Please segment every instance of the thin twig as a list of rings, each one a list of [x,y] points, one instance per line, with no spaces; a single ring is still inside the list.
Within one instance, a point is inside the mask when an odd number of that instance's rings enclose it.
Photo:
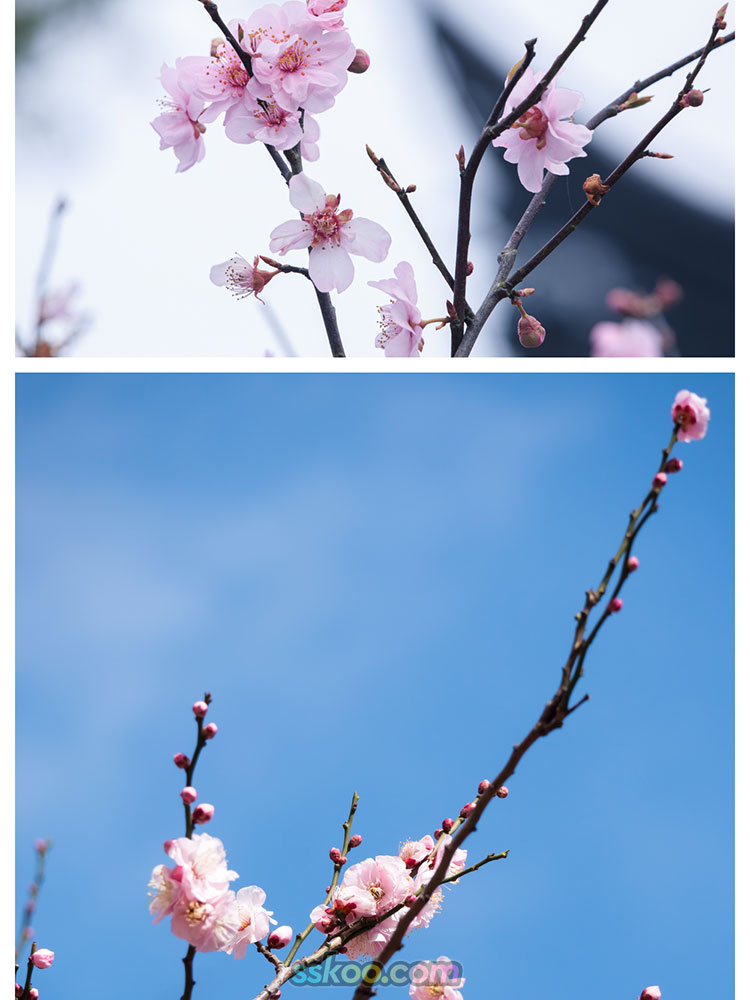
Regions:
[[[252,78],[254,74],[251,55],[245,51],[224,22],[219,13],[216,3],[209,0],[198,0],[204,7],[211,18],[223,33],[226,39],[232,47],[242,63],[250,78]]]

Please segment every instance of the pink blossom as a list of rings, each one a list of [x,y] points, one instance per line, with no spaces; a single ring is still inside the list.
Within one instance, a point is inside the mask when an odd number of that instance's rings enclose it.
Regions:
[[[307,7],[309,15],[323,27],[329,30],[340,30],[344,27],[343,12],[347,5],[348,0],[307,0]]]
[[[192,709],[195,717],[199,719],[205,717],[208,711],[208,704],[204,701],[197,701],[193,704]]]
[[[682,390],[676,395],[671,412],[672,418],[675,423],[680,425],[676,438],[680,441],[700,440],[705,437],[710,416],[710,410],[707,405],[707,400],[687,390]]]
[[[172,913],[177,902],[182,895],[182,886],[181,882],[182,872],[181,868],[170,869],[167,865],[159,865],[154,868],[149,883],[149,895],[153,897],[149,905],[149,910],[154,916],[154,923],[160,922],[164,917]],[[176,872],[178,878],[174,877]]]
[[[380,314],[380,332],[375,339],[375,346],[383,348],[386,357],[419,357],[424,344],[420,310],[417,306],[417,291],[413,269],[409,263],[401,261],[393,271],[396,277],[367,283],[391,296],[392,300],[389,305],[377,307]]]
[[[659,986],[650,986],[642,991],[639,1000],[660,1000],[661,996],[661,992]]]
[[[197,792],[195,788],[191,786],[187,786],[182,789],[180,795],[184,804],[190,804],[197,799]]]
[[[381,916],[394,906],[402,902],[411,891],[413,885],[402,858],[391,856],[379,856],[374,859],[370,858],[352,866],[345,874],[341,884],[342,891],[355,890],[354,895],[358,907],[346,916],[347,923],[352,923],[360,916]],[[347,946],[347,955],[352,958],[368,955],[375,957],[387,943],[398,921],[398,915],[394,914],[369,930],[353,939]]]
[[[31,957],[31,961],[34,966],[39,969],[44,969],[48,968],[52,965],[54,958],[54,952],[46,948],[42,948],[36,950]]]
[[[257,89],[270,87],[278,103],[292,112],[301,107],[313,112],[325,111],[333,105],[335,97],[347,83],[347,70],[357,51],[345,30],[324,33],[322,27],[314,22],[306,8],[292,0],[276,10],[276,27],[266,33],[255,45],[253,66],[255,74],[250,89],[257,94]]]
[[[236,298],[244,298],[252,294],[262,302],[259,294],[267,283],[279,273],[278,269],[271,271],[262,270],[258,266],[259,258],[256,254],[252,266],[243,256],[236,255],[228,260],[213,266],[210,272],[210,280],[216,285],[228,288]]]
[[[292,177],[289,183],[290,201],[303,215],[302,220],[292,220],[277,227],[271,234],[270,248],[273,253],[286,254],[289,250],[311,248],[309,266],[310,277],[319,291],[328,292],[334,289],[341,293],[350,286],[354,276],[354,267],[349,255],[356,254],[375,262],[382,262],[387,255],[392,240],[385,229],[377,223],[363,218],[354,218],[350,209],[339,212],[340,196],[326,195],[321,185],[301,173]]]
[[[209,740],[214,738],[218,731],[218,726],[214,723],[210,723],[202,729],[202,734],[205,740]]]
[[[196,73],[193,92],[197,96],[210,102],[203,115],[204,122],[213,122],[222,112],[226,112],[225,122],[245,106],[250,107],[256,103],[246,87],[251,77],[233,47],[223,40],[212,46],[211,58],[208,62],[202,61],[202,65]],[[228,26],[236,38],[241,23],[237,20],[232,20]]]
[[[212,899],[224,893],[228,888],[229,882],[238,878],[237,872],[227,869],[224,845],[220,839],[205,833],[188,838],[178,838],[170,842],[167,853],[182,870],[182,883],[183,895],[202,900]]]
[[[287,925],[283,925],[278,927],[268,935],[268,947],[275,949],[286,947],[291,941],[293,934],[293,928]]]
[[[250,886],[241,889],[236,893],[235,903],[238,920],[238,924],[234,934],[221,948],[228,953],[233,955],[235,959],[241,959],[245,957],[248,945],[257,942],[267,935],[269,931],[269,925],[277,922],[271,918],[273,911],[266,910],[263,905],[266,899],[266,894],[260,887]]]
[[[642,320],[630,319],[623,322],[600,322],[593,327],[590,335],[592,357],[663,357],[663,340],[660,331],[652,324]]]
[[[72,284],[65,290],[46,292],[42,296],[39,308],[39,322],[43,323],[53,320],[61,320],[72,321],[77,319],[78,315],[72,308],[71,304],[73,299],[78,292],[78,285]]]
[[[459,990],[465,984],[465,980],[457,976],[457,967],[447,956],[441,956],[434,962],[421,962],[410,970],[411,982],[409,993],[412,1000],[463,1000],[462,995]]]
[[[262,99],[262,103],[254,99],[251,107],[235,115],[225,126],[226,135],[231,140],[238,143],[252,143],[258,141],[269,144],[282,151],[290,149],[297,145],[303,138],[299,110],[290,111],[279,106],[272,95],[267,95]]]
[[[234,892],[229,890],[207,902],[196,898],[182,898],[176,904],[172,914],[171,931],[176,936],[189,942],[200,952],[208,952],[225,950],[237,933],[240,925],[240,918]]]
[[[435,842],[431,836],[427,835],[417,841],[407,841],[401,847],[399,851],[399,856],[404,862],[407,868],[411,868],[415,866],[425,859],[435,846]]]
[[[571,116],[584,102],[583,95],[577,92],[556,87],[554,79],[538,102],[497,138],[493,140],[493,145],[505,148],[504,160],[517,165],[520,183],[531,193],[541,190],[544,169],[558,175],[566,175],[570,172],[566,164],[569,159],[588,155],[582,149],[592,139],[592,132],[584,126],[572,123]],[[541,78],[528,68],[513,89],[510,100],[516,108],[528,97]]]
[[[304,131],[300,143],[300,149],[302,157],[309,162],[313,162],[319,159],[320,152],[317,144],[320,138],[320,127],[317,121],[310,112],[306,112],[304,118]]]
[[[201,160],[205,154],[203,135],[206,127],[198,120],[204,110],[204,100],[193,93],[197,64],[204,63],[198,56],[176,60],[176,67],[172,68],[164,64],[161,73],[161,83],[172,99],[160,102],[165,109],[151,124],[161,139],[160,150],[173,148],[178,160],[177,172],[182,172]]]

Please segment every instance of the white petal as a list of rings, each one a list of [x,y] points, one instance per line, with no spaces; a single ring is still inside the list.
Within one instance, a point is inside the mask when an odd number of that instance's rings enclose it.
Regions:
[[[310,276],[318,291],[329,292],[335,288],[338,292],[342,292],[351,285],[354,275],[354,266],[348,253],[343,247],[321,244],[313,249],[310,256],[309,269]]]
[[[284,254],[293,249],[306,249],[312,242],[312,231],[309,225],[301,220],[291,220],[275,228],[270,235],[270,249],[272,253]]]
[[[351,253],[363,256],[374,262],[382,262],[387,257],[391,242],[391,238],[387,231],[379,224],[364,218],[354,218],[344,228],[347,235],[347,250]]]
[[[325,205],[326,195],[322,186],[304,174],[296,174],[289,180],[289,190],[291,205],[304,214],[310,214],[318,209],[322,209]]]

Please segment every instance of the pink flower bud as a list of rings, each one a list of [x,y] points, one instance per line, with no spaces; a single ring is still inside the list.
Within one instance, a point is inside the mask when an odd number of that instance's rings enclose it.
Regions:
[[[212,818],[214,814],[214,806],[205,802],[195,807],[192,816],[193,824],[203,824],[209,822]]]
[[[506,786],[501,786],[497,793],[497,797],[501,798],[501,799],[505,798],[509,795],[509,791]]]
[[[336,864],[340,864],[342,856],[341,852],[337,847],[332,847],[329,852],[329,856],[332,861]]]
[[[215,723],[211,723],[202,728],[202,734],[205,740],[209,740],[214,738],[218,731],[218,727]]]
[[[34,912],[36,905],[33,900],[28,900],[25,905],[25,909],[26,913],[30,913]]]
[[[449,833],[453,826],[454,821],[450,818],[445,818],[442,823],[442,832]]]
[[[650,986],[642,991],[639,1000],[660,1000],[661,996],[661,992],[659,986]]]
[[[467,261],[466,272],[467,276],[469,276],[473,274],[474,268],[473,262],[469,261]]]
[[[22,997],[24,990],[23,986],[15,982],[15,996],[18,998]]]
[[[350,848],[356,848],[361,845],[362,841],[361,835],[355,834],[350,838],[349,845]]]
[[[638,557],[632,556],[628,559],[627,566],[628,572],[632,572],[636,571],[639,567],[640,563]]]
[[[544,341],[546,334],[545,330],[538,320],[529,314],[521,316],[519,320],[517,330],[520,343],[523,347],[531,349],[540,347]]]
[[[680,101],[680,105],[683,107],[697,107],[703,104],[704,95],[702,91],[694,88],[684,94]]]
[[[622,599],[618,597],[613,597],[610,601],[606,609],[611,613],[618,613],[622,609],[623,605]]]
[[[28,993],[29,1000],[38,1000],[39,994],[38,989],[31,987]]]
[[[440,829],[436,829],[434,832],[434,839],[437,841],[441,836],[444,830]]]
[[[417,897],[414,893],[410,893],[405,897],[404,901],[407,905],[411,905],[417,901]]]
[[[34,847],[36,851],[40,854],[45,854],[48,848],[48,843],[45,839],[40,839],[35,842]]]
[[[489,780],[485,779],[480,782],[478,789],[478,794],[482,794],[488,790],[491,784]]]
[[[465,804],[460,813],[460,817],[464,819],[468,817],[472,813],[476,807],[475,803],[472,802]]]
[[[201,719],[207,714],[208,710],[208,704],[204,701],[197,701],[193,704],[192,709],[196,718]]]
[[[269,948],[285,948],[290,942],[293,935],[293,931],[291,927],[286,924],[275,929],[269,933],[267,941]]]
[[[677,439],[682,442],[701,439],[706,436],[708,422],[710,417],[710,410],[707,405],[707,400],[687,390],[682,390],[676,395],[671,412],[672,418],[678,428]]]
[[[39,969],[44,969],[48,968],[52,965],[54,958],[54,952],[48,949],[43,948],[37,949],[31,957],[31,961],[34,966]]]
[[[683,463],[681,459],[677,458],[670,458],[667,463],[665,467],[665,472],[669,474],[673,474],[681,471],[683,467]]]
[[[181,769],[187,769],[190,764],[190,759],[183,753],[178,753],[174,755],[173,759],[176,766]]]
[[[352,73],[359,74],[366,72],[370,65],[370,58],[365,50],[358,48],[356,51],[355,56],[352,62],[348,67],[348,71]]]
[[[197,797],[197,792],[195,788],[191,786],[186,786],[180,793],[183,803],[188,805],[196,801]]]
[[[168,854],[171,848],[174,843],[174,839],[167,839],[163,844],[164,851]]]
[[[666,485],[667,481],[667,475],[663,472],[659,472],[654,478],[652,482],[652,489],[658,491],[662,489]]]

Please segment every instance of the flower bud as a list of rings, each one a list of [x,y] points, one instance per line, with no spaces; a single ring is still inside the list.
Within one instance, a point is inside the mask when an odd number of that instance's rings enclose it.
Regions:
[[[442,832],[449,833],[453,826],[454,821],[450,818],[445,818],[442,823]]]
[[[192,707],[195,717],[199,719],[204,717],[207,713],[208,709],[208,704],[204,701],[196,701]]]
[[[52,965],[54,958],[54,952],[48,949],[42,948],[36,950],[31,957],[31,961],[34,966],[39,969],[44,969],[48,968]]]
[[[465,819],[473,812],[476,807],[475,803],[472,802],[465,804],[460,813],[461,818]]]
[[[473,274],[474,268],[473,262],[471,261],[467,261],[466,272],[467,276],[469,276]]]
[[[501,786],[497,793],[497,797],[503,799],[507,797],[509,793],[509,791],[506,786]]]
[[[582,186],[589,203],[595,206],[599,205],[604,195],[609,192],[610,186],[603,183],[599,174],[595,173],[588,177]]]
[[[623,605],[622,599],[618,597],[613,597],[610,601],[606,609],[611,613],[618,613],[622,609]]]
[[[661,992],[659,986],[650,986],[642,991],[639,1000],[660,1000],[661,996]]]
[[[683,466],[682,460],[678,458],[670,458],[665,467],[665,472],[669,474],[673,474],[678,472],[682,470]]]
[[[659,472],[654,478],[652,482],[652,489],[656,491],[660,490],[666,485],[667,481],[667,475],[663,472]]]
[[[39,994],[38,989],[32,986],[28,992],[28,996],[29,1000],[38,1000]]]
[[[38,854],[45,854],[47,850],[49,845],[47,841],[43,839],[38,839],[40,840],[35,841],[34,847]]]
[[[697,107],[702,105],[704,97],[702,91],[694,88],[683,95],[680,101],[680,105],[683,107]]]
[[[211,723],[202,728],[202,734],[205,740],[209,740],[214,738],[218,731],[218,727],[215,723]]]
[[[490,786],[490,780],[485,779],[480,782],[478,789],[478,794],[482,794],[488,790]]]
[[[546,335],[546,331],[536,318],[528,314],[522,316],[519,320],[517,330],[520,343],[523,347],[531,349],[540,347],[544,341]]]
[[[638,558],[632,555],[627,562],[627,568],[629,573],[636,571],[639,567],[640,563]]]
[[[333,862],[335,866],[339,867],[343,866],[346,862],[346,856],[343,856],[338,848],[333,847],[329,852],[329,857]]]
[[[354,834],[350,839],[349,844],[349,848],[356,848],[361,845],[362,841],[362,836],[358,834]]]
[[[286,924],[275,929],[269,933],[267,941],[269,948],[285,948],[290,942],[293,935],[293,931],[291,927]]]
[[[175,765],[179,768],[186,770],[190,764],[190,760],[185,753],[176,753],[173,758]]]
[[[22,997],[24,991],[24,987],[17,983],[15,983],[15,997],[18,998]]]
[[[197,797],[197,792],[195,788],[191,786],[187,786],[182,789],[180,795],[184,804],[189,805],[196,801]]]
[[[214,814],[214,806],[205,802],[195,807],[192,816],[193,824],[203,824],[209,822],[212,818]]]
[[[442,836],[443,830],[441,829],[436,829],[433,836],[436,841]]]
[[[410,893],[405,897],[404,901],[407,905],[411,905],[417,901],[417,897],[414,893]]]
[[[356,50],[355,56],[348,68],[348,72],[359,74],[365,73],[370,65],[370,58],[365,50],[358,48]]]

